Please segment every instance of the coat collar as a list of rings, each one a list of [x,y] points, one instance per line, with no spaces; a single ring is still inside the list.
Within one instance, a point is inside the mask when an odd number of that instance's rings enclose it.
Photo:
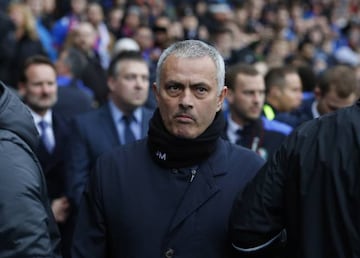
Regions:
[[[219,139],[217,145],[217,149],[211,157],[206,161],[198,167],[196,175],[190,186],[185,194],[183,199],[179,205],[176,212],[170,225],[169,232],[173,231],[176,227],[196,210],[201,206],[208,201],[214,196],[221,190],[217,183],[217,178],[226,174],[228,169],[223,164],[228,164],[228,160],[226,148],[231,145],[226,145],[223,140]]]

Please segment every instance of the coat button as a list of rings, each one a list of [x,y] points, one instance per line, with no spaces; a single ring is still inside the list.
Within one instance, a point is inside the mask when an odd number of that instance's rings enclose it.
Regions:
[[[174,255],[174,250],[171,248],[169,248],[165,253],[165,257],[168,258],[172,258]]]

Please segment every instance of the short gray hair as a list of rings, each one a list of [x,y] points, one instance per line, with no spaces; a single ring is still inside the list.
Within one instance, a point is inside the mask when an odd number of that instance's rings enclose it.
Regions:
[[[163,65],[167,58],[171,55],[182,58],[198,58],[208,56],[212,59],[215,65],[217,72],[216,76],[217,80],[218,91],[219,95],[224,86],[225,74],[225,66],[224,61],[222,57],[218,51],[213,47],[200,40],[183,40],[185,41],[180,41],[173,44],[163,51],[159,59],[157,64],[156,77],[156,82],[157,88],[159,91],[160,79]]]

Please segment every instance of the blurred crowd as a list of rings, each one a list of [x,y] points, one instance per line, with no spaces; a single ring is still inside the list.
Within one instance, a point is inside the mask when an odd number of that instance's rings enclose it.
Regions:
[[[175,42],[188,39],[201,40],[215,47],[224,59],[227,73],[225,80],[229,90],[224,107],[227,125],[223,135],[232,142],[253,150],[267,161],[291,130],[303,122],[354,103],[359,97],[360,63],[360,2],[356,0],[310,0],[306,1],[278,0],[127,0],[0,0],[0,80],[17,92],[30,108],[39,133],[42,138],[49,132],[51,146],[48,150],[45,138],[37,151],[46,178],[52,210],[59,225],[63,240],[64,257],[70,257],[70,249],[77,210],[88,175],[97,157],[115,146],[128,143],[127,130],[131,127],[133,141],[147,136],[148,123],[156,107],[154,93],[149,89],[159,76],[156,72],[158,60],[163,51]]]
[[[121,48],[139,49],[150,66],[152,79],[154,78],[154,67],[161,51],[173,42],[183,39],[200,39],[214,45],[221,53],[227,65],[243,62],[253,64],[265,72],[271,67],[291,64],[309,66],[315,75],[338,63],[347,64],[357,68],[360,64],[359,48],[360,44],[360,15],[359,2],[355,0],[282,1],[278,0],[199,0],[176,1],[164,0],[113,0],[94,1],[86,0],[71,0],[67,1],[43,0],[3,1],[0,14],[0,32],[2,36],[0,43],[0,79],[10,86],[17,87],[18,73],[25,59],[34,54],[45,54],[56,63],[64,50],[73,47],[84,53],[89,60],[98,59],[100,65],[96,70],[106,70],[112,55]],[[105,93],[87,76],[83,76],[85,85],[94,91],[97,101],[103,102]],[[306,89],[313,86],[309,81],[302,86]],[[102,78],[96,78],[95,82],[101,82]]]

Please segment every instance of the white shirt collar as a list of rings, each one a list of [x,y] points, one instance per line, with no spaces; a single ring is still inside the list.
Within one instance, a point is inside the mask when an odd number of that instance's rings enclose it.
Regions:
[[[311,109],[313,117],[313,118],[317,118],[320,117],[320,113],[319,113],[317,108],[318,106],[318,101],[315,100],[312,104]]]
[[[39,125],[38,125],[40,121],[44,120],[49,126],[51,129],[52,127],[53,122],[52,117],[52,110],[48,110],[45,114],[44,116],[41,116],[33,111],[33,110],[29,108],[30,111],[33,117],[34,121],[35,124],[37,128],[39,133],[40,133],[40,129]]]
[[[109,105],[110,111],[114,120],[115,124],[124,116],[124,113],[114,104],[112,100],[109,100]],[[141,107],[139,107],[135,109],[132,114],[134,119],[133,118],[133,122],[140,123],[142,119],[142,112]]]
[[[244,128],[242,127],[234,121],[232,119],[230,114],[228,114],[228,119],[227,132],[227,136],[230,142],[235,143],[238,139],[239,136],[238,136],[237,132],[238,130]]]

